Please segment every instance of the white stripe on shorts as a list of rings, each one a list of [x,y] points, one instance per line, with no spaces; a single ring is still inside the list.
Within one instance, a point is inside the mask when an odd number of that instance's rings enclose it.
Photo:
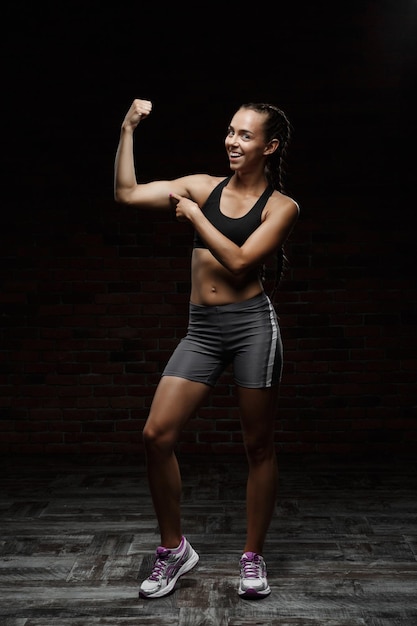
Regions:
[[[266,386],[271,386],[272,382],[272,377],[275,360],[277,346],[278,330],[275,313],[273,306],[268,296],[267,296],[269,307],[270,318],[272,333],[271,342],[268,361],[266,377]]]

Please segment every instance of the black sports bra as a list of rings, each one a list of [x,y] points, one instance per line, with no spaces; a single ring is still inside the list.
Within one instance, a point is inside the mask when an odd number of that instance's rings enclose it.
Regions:
[[[270,184],[265,190],[248,213],[239,218],[232,218],[225,215],[220,211],[220,200],[222,191],[232,177],[230,176],[218,184],[210,194],[201,210],[208,220],[224,235],[240,247],[246,240],[256,229],[261,223],[261,215],[268,199],[275,189]],[[205,243],[197,232],[195,231],[193,248],[207,248]]]

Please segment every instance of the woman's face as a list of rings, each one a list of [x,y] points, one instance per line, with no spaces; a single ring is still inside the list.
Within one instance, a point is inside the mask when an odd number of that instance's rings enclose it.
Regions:
[[[228,156],[231,169],[235,170],[250,169],[255,166],[259,168],[259,162],[264,160],[267,154],[268,145],[265,143],[264,130],[265,114],[248,109],[241,108],[235,114],[231,120],[225,140],[225,145]]]

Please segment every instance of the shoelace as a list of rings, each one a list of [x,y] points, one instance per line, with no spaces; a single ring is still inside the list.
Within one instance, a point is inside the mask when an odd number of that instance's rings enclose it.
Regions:
[[[242,558],[242,563],[244,575],[244,579],[245,578],[251,579],[260,577],[260,561],[258,555],[254,555],[253,559]]]
[[[149,576],[149,580],[155,581],[159,581],[159,580],[163,575],[167,564],[166,561],[171,551],[167,550],[160,550],[162,551],[157,550],[157,555],[151,575]]]

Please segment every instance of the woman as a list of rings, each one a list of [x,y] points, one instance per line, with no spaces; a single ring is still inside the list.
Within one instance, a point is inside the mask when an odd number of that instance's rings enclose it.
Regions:
[[[200,558],[182,533],[180,508],[181,477],[174,449],[182,429],[203,403],[224,369],[232,363],[240,411],[243,440],[248,463],[247,498],[247,533],[240,564],[239,596],[260,599],[270,594],[265,563],[262,555],[264,543],[275,505],[278,475],[274,443],[274,423],[282,364],[282,346],[276,314],[263,285],[263,267],[276,254],[282,263],[284,243],[297,221],[300,209],[295,201],[281,192],[281,165],[290,135],[290,125],[283,111],[272,105],[251,103],[240,106],[231,120],[225,139],[231,174],[226,177],[198,174],[147,183],[137,183],[134,162],[134,131],[152,112],[152,103],[147,100],[135,99],[123,120],[115,164],[115,201],[148,209],[174,209],[178,220],[191,222],[195,232],[191,266],[191,293],[187,336],[179,343],[162,374],[143,432],[150,492],[159,525],[161,544],[157,549],[152,573],[140,586],[139,596],[147,598],[162,597],[173,590],[179,577],[195,566]]]

